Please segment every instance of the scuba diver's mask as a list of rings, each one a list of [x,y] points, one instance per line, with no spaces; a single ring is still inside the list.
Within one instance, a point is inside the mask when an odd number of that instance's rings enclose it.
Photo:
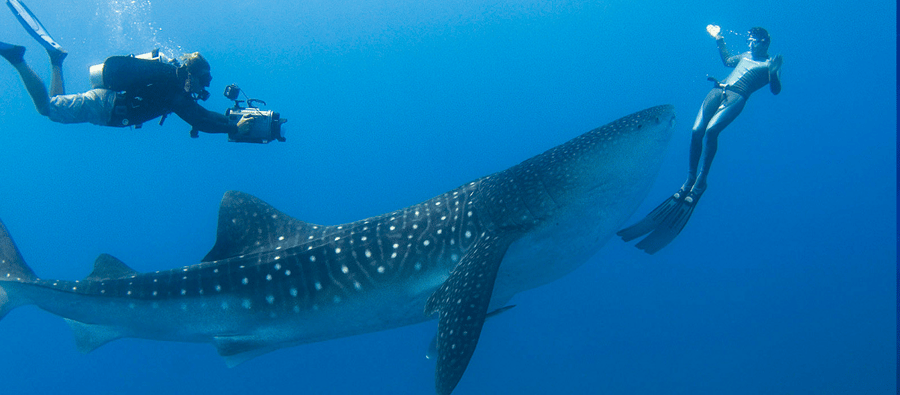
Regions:
[[[209,63],[198,53],[186,54],[182,59],[183,62],[181,67],[186,71],[191,82],[191,95],[196,99],[204,101],[210,97],[210,93],[204,88],[209,87],[212,79]]]
[[[210,93],[205,88],[210,86],[210,83],[212,78],[210,72],[207,70],[200,70],[192,71],[188,70],[188,76],[191,80],[191,93],[196,99],[205,101],[210,97]]]

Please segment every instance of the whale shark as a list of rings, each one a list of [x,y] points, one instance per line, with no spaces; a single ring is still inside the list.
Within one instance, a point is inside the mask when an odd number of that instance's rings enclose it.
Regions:
[[[478,179],[426,201],[385,214],[341,225],[318,225],[292,218],[252,195],[235,191],[226,192],[220,204],[215,244],[199,264],[140,274],[112,255],[100,254],[87,278],[75,281],[40,278],[26,263],[5,225],[0,222],[0,320],[18,306],[34,305],[65,320],[73,330],[78,350],[87,353],[115,339],[130,337],[165,341],[210,343],[231,366],[280,348],[395,328],[435,319],[439,321],[434,343],[435,392],[449,395],[460,381],[472,357],[486,318],[509,308],[507,304],[515,294],[559,279],[590,259],[633,214],[649,192],[665,156],[675,119],[674,107],[665,104],[637,112],[586,133],[512,167]]]

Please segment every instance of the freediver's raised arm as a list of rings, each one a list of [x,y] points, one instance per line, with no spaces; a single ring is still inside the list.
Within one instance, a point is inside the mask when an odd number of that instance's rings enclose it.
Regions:
[[[721,28],[717,25],[707,25],[707,31],[712,37],[716,39],[717,46],[723,63],[726,67],[736,67],[741,57],[740,55],[731,55],[726,45],[724,38],[721,34]]]

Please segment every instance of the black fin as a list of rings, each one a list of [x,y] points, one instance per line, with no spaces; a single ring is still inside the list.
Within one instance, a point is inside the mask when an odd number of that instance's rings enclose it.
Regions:
[[[130,277],[139,274],[138,272],[132,269],[120,260],[108,254],[101,254],[95,261],[93,271],[84,280],[99,281]]]
[[[664,220],[673,209],[678,206],[682,198],[681,194],[677,194],[670,197],[658,206],[639,222],[627,228],[620,230],[617,234],[626,242],[630,241],[646,234],[656,229],[659,224]]]
[[[691,195],[693,201],[689,203],[685,200],[679,201],[680,204],[667,215],[662,223],[649,235],[637,244],[636,247],[650,254],[654,254],[670,243],[681,232],[691,216],[699,200],[699,196]]]
[[[426,316],[439,312],[439,322],[437,344],[436,390],[438,395],[449,395],[459,382],[473,354],[485,321],[498,269],[505,253],[511,243],[515,238],[511,236],[498,237],[494,236],[487,236],[478,241],[464,256],[441,287],[430,296],[425,307]]]
[[[266,249],[270,246],[279,242],[278,238],[293,236],[301,237],[317,225],[309,224],[292,218],[288,216],[254,196],[236,191],[229,191],[223,197],[219,212],[217,235],[216,243],[203,260],[204,262],[219,260],[260,251]]]

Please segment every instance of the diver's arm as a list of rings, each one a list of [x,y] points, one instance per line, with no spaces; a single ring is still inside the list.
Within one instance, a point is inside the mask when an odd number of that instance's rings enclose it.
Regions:
[[[770,61],[769,66],[769,79],[770,89],[772,93],[776,95],[780,93],[782,88],[780,79],[780,75],[782,63],[782,55],[778,55]]]
[[[715,38],[720,55],[724,65],[727,67],[736,67],[736,66],[740,60],[741,55],[731,55],[724,40],[724,36],[718,34]]]
[[[173,104],[174,112],[196,130],[208,133],[238,133],[238,127],[230,122],[227,117],[222,114],[210,111],[201,106],[187,95],[180,95]]]

